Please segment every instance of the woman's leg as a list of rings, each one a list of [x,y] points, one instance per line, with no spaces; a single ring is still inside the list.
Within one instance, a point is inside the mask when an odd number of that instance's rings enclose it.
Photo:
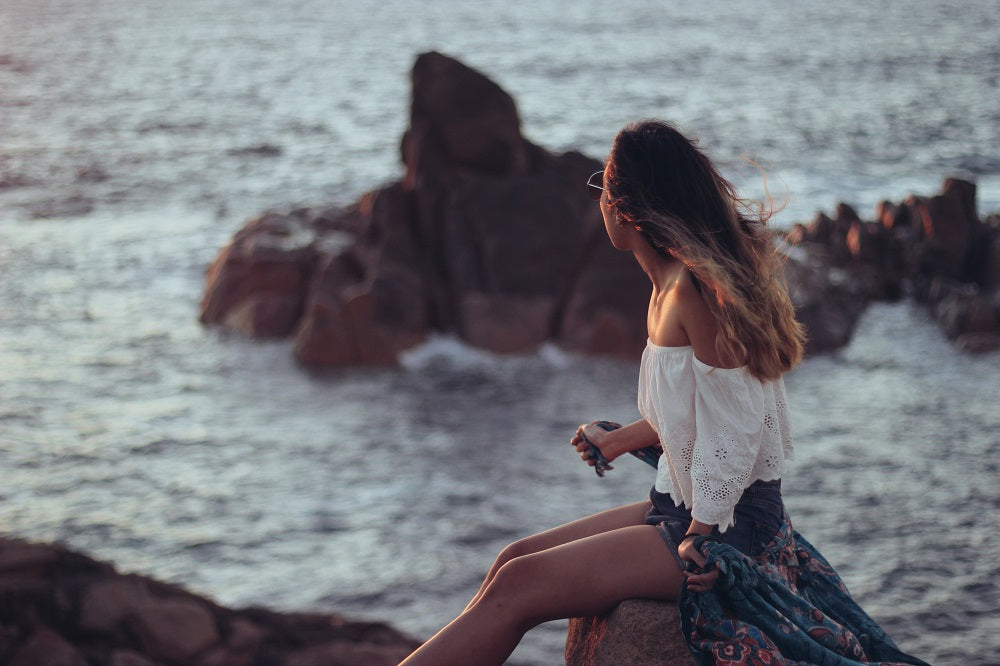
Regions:
[[[501,566],[475,603],[404,661],[405,666],[467,664],[502,664],[517,645],[526,631],[540,623],[555,619],[603,614],[626,598],[677,599],[683,580],[681,572],[655,526],[633,525],[585,537],[513,559]]]
[[[614,508],[576,520],[522,539],[509,545],[499,554],[485,578],[479,590],[467,606],[466,610],[475,604],[480,598],[501,567],[514,558],[530,554],[593,535],[628,526],[641,525],[650,505],[649,501],[645,501]]]

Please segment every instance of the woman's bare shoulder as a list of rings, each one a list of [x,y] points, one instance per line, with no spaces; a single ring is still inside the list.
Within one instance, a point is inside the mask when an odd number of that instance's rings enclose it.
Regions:
[[[715,315],[710,309],[706,300],[714,297],[711,288],[703,283],[699,283],[690,270],[686,269],[684,279],[679,280],[677,287],[677,305],[681,325],[687,335],[696,357],[703,362],[714,367],[731,367],[722,361],[715,346],[719,330],[719,324]]]

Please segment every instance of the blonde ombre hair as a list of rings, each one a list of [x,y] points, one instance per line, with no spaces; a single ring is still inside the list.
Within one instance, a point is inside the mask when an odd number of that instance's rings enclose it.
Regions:
[[[639,230],[659,253],[681,260],[693,274],[707,304],[720,325],[716,345],[720,358],[734,365],[745,365],[759,380],[775,379],[798,363],[804,354],[805,331],[796,316],[782,277],[782,261],[765,227],[771,211],[742,199],[694,143],[667,122],[650,120],[627,125],[615,138],[606,167],[606,187],[621,224],[628,224]]]

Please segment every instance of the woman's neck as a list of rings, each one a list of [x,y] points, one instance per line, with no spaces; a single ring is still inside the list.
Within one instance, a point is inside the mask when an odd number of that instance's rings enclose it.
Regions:
[[[681,274],[685,265],[678,259],[669,256],[665,257],[647,244],[644,248],[640,248],[634,251],[634,255],[640,266],[647,275],[653,286],[654,294],[668,291]]]

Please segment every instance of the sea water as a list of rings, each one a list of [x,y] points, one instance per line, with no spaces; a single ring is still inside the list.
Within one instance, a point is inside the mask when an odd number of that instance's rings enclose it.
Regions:
[[[982,215],[1000,207],[999,2],[888,2],[598,3],[363,2],[231,0],[204,2],[4,0],[0,7],[0,531],[33,539],[59,540],[130,570],[186,585],[225,604],[326,611],[386,621],[418,637],[427,637],[462,609],[500,548],[522,535],[647,495],[652,470],[625,459],[603,480],[581,464],[567,442],[577,424],[599,418],[634,419],[637,363],[575,357],[551,347],[520,357],[493,356],[439,337],[406,355],[400,368],[310,373],[293,363],[289,342],[257,342],[202,328],[196,320],[205,267],[247,217],[269,209],[349,203],[362,193],[401,176],[398,142],[408,120],[409,70],[417,53],[438,49],[488,74],[516,98],[527,138],[551,151],[578,150],[600,159],[620,125],[641,117],[666,117],[693,134],[746,194],[765,194],[754,160],[763,167],[785,226],[846,200],[867,217],[878,200],[934,193],[948,174],[974,179]],[[797,449],[783,486],[794,523],[836,566],[857,598],[903,647],[934,664],[996,664],[1000,623],[1000,549],[998,356],[958,353],[919,306],[905,303],[872,306],[845,350],[807,360],[787,378]],[[529,633],[511,663],[560,664],[566,623],[551,623]]]

